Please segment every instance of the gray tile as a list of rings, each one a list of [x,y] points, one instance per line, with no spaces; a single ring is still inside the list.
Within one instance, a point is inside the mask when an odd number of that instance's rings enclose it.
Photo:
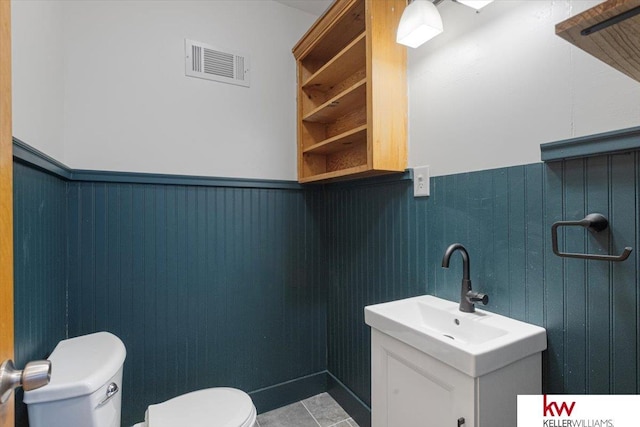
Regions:
[[[317,427],[319,426],[301,402],[296,402],[296,403],[262,414],[258,416],[258,422],[261,427]]]
[[[348,421],[350,426],[355,427],[359,427],[359,426],[356,422],[356,421],[351,418]]]
[[[346,420],[350,417],[338,403],[327,393],[323,393],[301,401],[304,405],[320,425],[322,427],[329,427]]]
[[[330,427],[351,427],[351,424],[346,420],[344,421],[342,421],[336,424],[331,425]]]

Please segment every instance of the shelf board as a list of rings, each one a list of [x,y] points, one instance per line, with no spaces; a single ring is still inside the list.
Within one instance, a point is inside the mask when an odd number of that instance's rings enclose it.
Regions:
[[[581,35],[582,31],[611,19],[640,8],[640,0],[609,0],[583,12],[556,25],[556,34],[583,50],[627,75],[636,81],[640,81],[640,14],[631,17],[586,35]]]
[[[333,58],[309,78],[302,86],[303,89],[312,89],[327,92],[337,84],[345,80],[355,72],[360,69],[365,67],[366,49],[366,33],[363,33],[354,40]]]
[[[314,24],[293,48],[294,57],[298,60],[305,58],[324,63],[331,59],[346,43],[356,37],[366,29],[365,14],[365,1],[359,0],[336,0],[330,7]]]
[[[342,177],[350,175],[357,174],[365,172],[370,171],[370,168],[366,165],[361,165],[344,169],[315,175],[301,178],[299,180],[300,183],[308,183],[318,181],[323,181]]]
[[[345,146],[349,146],[360,141],[366,141],[367,125],[362,125],[313,145],[303,150],[304,153],[323,154],[328,154],[344,150]]]
[[[366,102],[366,78],[361,80],[337,95],[326,102],[303,117],[303,121],[312,122],[329,123],[333,122],[338,118],[344,115],[362,105]]]

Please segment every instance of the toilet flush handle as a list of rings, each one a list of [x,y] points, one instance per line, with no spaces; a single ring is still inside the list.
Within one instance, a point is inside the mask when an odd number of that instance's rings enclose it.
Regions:
[[[118,386],[115,382],[111,382],[108,386],[106,390],[106,395],[104,399],[97,405],[98,408],[104,406],[119,390]]]
[[[17,370],[12,360],[8,359],[3,362],[0,366],[0,404],[5,403],[9,398],[14,388],[21,387],[26,391],[34,390],[48,384],[51,376],[51,362],[48,360],[40,360],[27,363],[24,370]]]

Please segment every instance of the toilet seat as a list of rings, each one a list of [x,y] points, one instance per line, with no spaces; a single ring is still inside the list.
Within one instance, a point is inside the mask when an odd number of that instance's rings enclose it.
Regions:
[[[178,426],[201,427],[253,427],[256,419],[256,410],[250,397],[242,391],[234,388],[209,388],[185,394],[171,399],[165,402],[149,406],[145,418],[147,427],[174,427]]]

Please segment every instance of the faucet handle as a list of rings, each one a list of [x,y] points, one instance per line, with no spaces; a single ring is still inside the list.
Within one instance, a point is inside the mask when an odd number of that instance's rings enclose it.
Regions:
[[[489,296],[483,293],[473,292],[475,291],[468,291],[466,295],[467,300],[471,303],[482,303],[483,305],[487,305],[489,301]]]

